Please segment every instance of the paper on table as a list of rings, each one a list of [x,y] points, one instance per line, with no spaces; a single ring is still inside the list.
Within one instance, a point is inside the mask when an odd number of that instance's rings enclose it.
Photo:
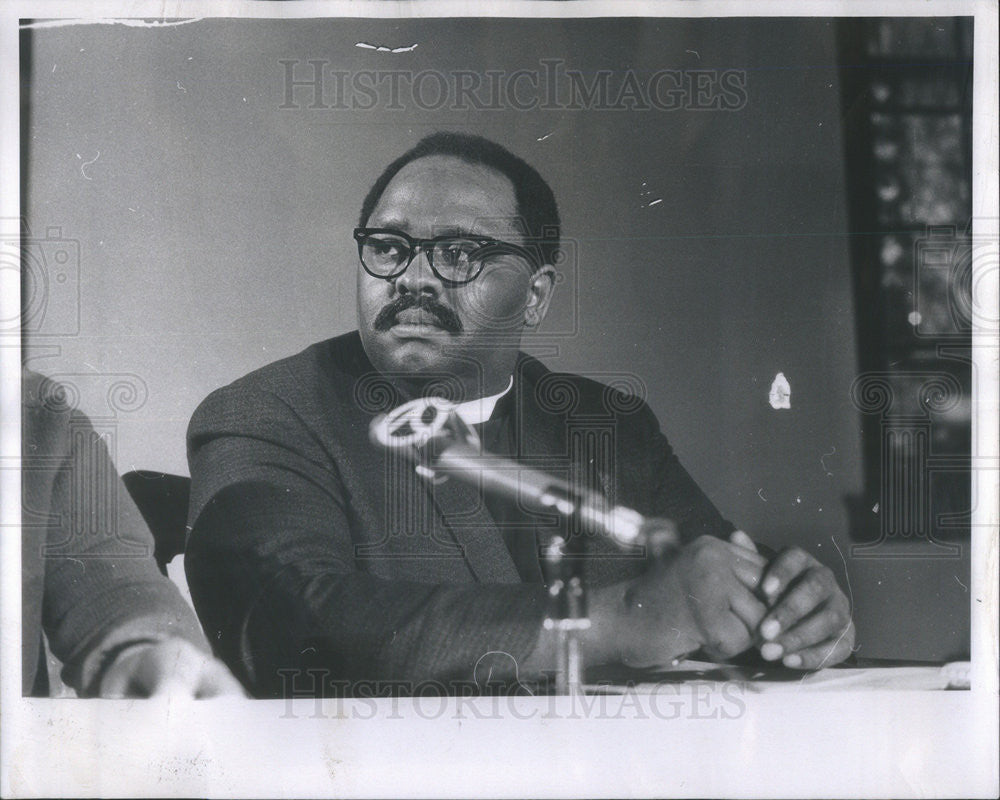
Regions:
[[[882,690],[927,690],[970,689],[970,662],[956,662],[942,666],[901,666],[846,668],[832,668],[806,674],[798,681],[783,681],[751,680],[752,685],[762,691],[863,689]]]
[[[953,662],[945,665],[836,667],[810,672],[795,671],[778,666],[758,668],[733,666],[708,662],[683,661],[678,664],[652,674],[648,672],[630,677],[612,676],[611,682],[588,686],[590,690],[607,691],[627,685],[636,691],[654,691],[656,686],[673,682],[696,681],[712,683],[739,682],[752,691],[764,692],[808,690],[812,691],[869,689],[876,690],[937,690],[970,688],[970,662]]]

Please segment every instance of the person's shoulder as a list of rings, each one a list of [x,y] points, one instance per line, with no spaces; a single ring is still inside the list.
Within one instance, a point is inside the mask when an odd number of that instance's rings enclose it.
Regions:
[[[520,353],[518,363],[518,377],[532,395],[534,401],[541,410],[556,414],[563,413],[572,415],[621,417],[634,415],[651,416],[652,412],[646,403],[646,388],[644,382],[636,376],[622,373],[608,373],[596,372],[591,375],[554,371],[532,356]]]
[[[217,391],[233,391],[237,392],[260,391],[284,394],[318,382],[335,379],[339,376],[356,372],[364,358],[364,353],[357,330],[312,344],[299,352],[264,365],[231,382]]]
[[[22,367],[21,377],[22,415],[22,439],[25,452],[33,455],[54,457],[68,451],[71,441],[71,423],[77,431],[91,425],[89,418],[78,408],[80,391],[72,383],[32,371],[26,367]]]
[[[21,376],[21,384],[22,406],[27,411],[42,411],[52,414],[69,414],[77,410],[78,392],[74,386],[59,379],[35,372],[26,367],[22,367]]]
[[[211,410],[221,411],[238,409],[248,404],[256,405],[262,397],[276,398],[291,406],[300,406],[319,393],[327,394],[330,390],[350,383],[356,375],[364,372],[368,363],[357,330],[312,344],[301,351],[258,368],[210,393],[200,404],[196,415],[202,415]]]

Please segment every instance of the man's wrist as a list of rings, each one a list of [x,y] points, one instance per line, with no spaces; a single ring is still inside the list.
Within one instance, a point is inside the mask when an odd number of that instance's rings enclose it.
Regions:
[[[663,666],[697,649],[701,643],[689,619],[676,608],[674,615],[666,608],[643,597],[642,577],[603,588],[592,593],[591,605],[591,627],[584,637],[584,654],[588,665],[618,664],[636,667]]]

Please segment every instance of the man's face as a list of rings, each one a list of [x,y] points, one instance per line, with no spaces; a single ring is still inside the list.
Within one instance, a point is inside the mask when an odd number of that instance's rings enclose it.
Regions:
[[[372,277],[358,264],[358,295],[359,329],[366,352],[379,372],[416,377],[458,376],[470,397],[503,390],[514,365],[523,327],[538,323],[545,311],[551,289],[552,267],[538,270],[522,256],[504,255],[488,259],[481,274],[472,282],[458,286],[446,286],[432,271],[425,252],[420,251],[403,274],[390,280]],[[408,163],[390,182],[365,225],[369,228],[389,228],[419,239],[451,235],[486,236],[517,245],[525,242],[515,226],[516,208],[513,184],[498,171],[449,156],[427,156]],[[406,308],[408,300],[418,298],[425,304]]]

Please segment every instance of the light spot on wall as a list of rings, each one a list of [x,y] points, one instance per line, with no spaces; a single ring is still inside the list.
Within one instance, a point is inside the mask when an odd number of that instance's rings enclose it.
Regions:
[[[773,409],[790,409],[790,399],[791,391],[789,383],[782,372],[779,372],[774,379],[770,388],[768,398],[770,404]]]

